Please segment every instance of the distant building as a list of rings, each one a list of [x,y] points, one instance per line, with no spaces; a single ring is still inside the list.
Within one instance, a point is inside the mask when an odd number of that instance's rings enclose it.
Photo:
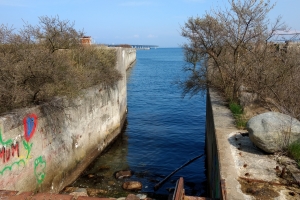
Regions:
[[[83,36],[81,39],[81,44],[86,45],[91,45],[92,44],[92,40],[91,36]]]

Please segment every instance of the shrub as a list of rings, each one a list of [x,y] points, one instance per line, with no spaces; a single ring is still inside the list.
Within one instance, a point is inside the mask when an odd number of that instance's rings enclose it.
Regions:
[[[121,77],[120,73],[115,69],[116,59],[116,54],[115,49],[91,47],[85,47],[80,44],[80,38],[83,34],[73,28],[73,24],[68,21],[62,21],[57,17],[53,18],[41,17],[39,25],[35,27],[26,24],[19,34],[14,33],[12,28],[9,28],[3,25],[0,26],[0,77],[1,81],[0,90],[0,112],[4,112],[16,108],[39,104],[42,102],[50,100],[55,96],[65,96],[70,97],[78,95],[80,90],[95,85],[100,84],[104,87],[113,87]]]

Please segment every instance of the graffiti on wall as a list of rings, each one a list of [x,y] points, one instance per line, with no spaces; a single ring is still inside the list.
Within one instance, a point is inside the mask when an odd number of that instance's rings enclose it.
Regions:
[[[0,132],[0,145],[2,145],[2,147],[0,149],[0,159],[2,159],[3,163],[8,162],[10,159],[12,155],[12,157],[16,156],[19,157],[19,143],[17,142],[14,143],[12,139],[6,140],[8,141],[3,141],[2,136],[1,129]]]
[[[45,177],[45,173],[46,163],[44,159],[40,156],[39,157],[35,159],[34,166],[34,173],[37,180],[38,184],[41,184],[43,181]]]
[[[29,142],[30,138],[31,139],[35,132],[37,124],[37,116],[34,114],[30,114],[23,119],[24,129],[24,136],[26,141]]]
[[[25,140],[23,140],[23,144],[25,149],[27,150],[27,154],[26,158],[27,160],[29,156],[32,148],[33,143],[29,144],[30,139],[32,138],[35,132],[37,124],[37,116],[34,114],[29,114],[23,119],[24,131],[24,136]]]
[[[22,143],[25,150],[25,154],[20,155],[20,146],[18,141],[14,141],[13,139],[9,139],[4,141],[2,136],[3,136],[2,130],[0,129],[0,165],[1,167],[1,161],[2,159],[2,164],[6,164],[1,170],[0,166],[0,174],[3,175],[5,171],[12,171],[14,166],[21,166],[25,167],[30,158],[31,148],[32,150],[33,143],[30,143],[31,138],[34,136],[36,129],[38,120],[36,114],[30,114],[25,116],[23,120],[24,130],[24,136],[22,140]],[[36,178],[38,184],[42,183],[45,177],[46,162],[41,155],[34,160],[34,174]],[[12,161],[11,162],[11,158],[17,158]]]
[[[25,162],[26,163],[24,159],[21,159],[19,160],[15,162],[14,162],[10,165],[5,166],[0,172],[1,175],[3,175],[6,170],[7,170],[11,171],[12,169],[15,165],[19,167],[22,163],[23,166],[25,166]]]
[[[11,139],[4,141],[3,142],[2,133],[0,129],[0,145],[2,146],[0,149],[0,160],[2,160],[2,163],[6,163],[9,162],[12,157],[20,157],[19,148],[19,143],[17,142],[13,143],[15,142]],[[25,161],[24,159],[20,159],[12,163],[10,164],[12,165],[7,165],[2,169],[0,170],[0,174],[3,175],[3,173],[7,170],[11,171],[13,166],[18,165],[16,166],[25,165]]]

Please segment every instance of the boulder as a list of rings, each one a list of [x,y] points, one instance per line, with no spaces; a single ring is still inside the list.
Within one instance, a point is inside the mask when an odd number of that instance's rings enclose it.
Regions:
[[[247,129],[249,133],[249,137],[252,142],[259,148],[268,153],[273,153],[281,150],[291,143],[298,140],[300,141],[300,122],[296,119],[284,114],[276,112],[267,112],[256,116],[250,119],[247,123]]]
[[[126,190],[141,190],[142,188],[142,183],[141,183],[137,181],[126,181],[128,182],[124,182],[122,186],[123,189]]]

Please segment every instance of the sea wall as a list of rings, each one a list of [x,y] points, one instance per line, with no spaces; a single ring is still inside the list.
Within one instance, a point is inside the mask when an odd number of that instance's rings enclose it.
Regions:
[[[207,167],[208,193],[209,197],[215,199],[245,199],[241,192],[238,191],[238,186],[240,185],[237,179],[238,175],[235,167],[235,163],[231,154],[230,145],[228,139],[228,135],[233,132],[238,131],[235,126],[234,118],[225,101],[217,92],[212,89],[208,89],[207,96],[206,123],[206,145]]]
[[[61,98],[55,99],[49,103],[35,107],[16,110],[10,113],[0,116],[0,190],[32,191],[38,191],[57,192],[70,183],[82,172],[95,157],[117,137],[121,130],[126,116],[127,104],[126,69],[136,60],[136,53],[135,49],[116,48],[117,58],[116,68],[120,71],[123,77],[114,89],[105,89],[98,85],[83,91],[81,95],[75,99],[69,100]]]

